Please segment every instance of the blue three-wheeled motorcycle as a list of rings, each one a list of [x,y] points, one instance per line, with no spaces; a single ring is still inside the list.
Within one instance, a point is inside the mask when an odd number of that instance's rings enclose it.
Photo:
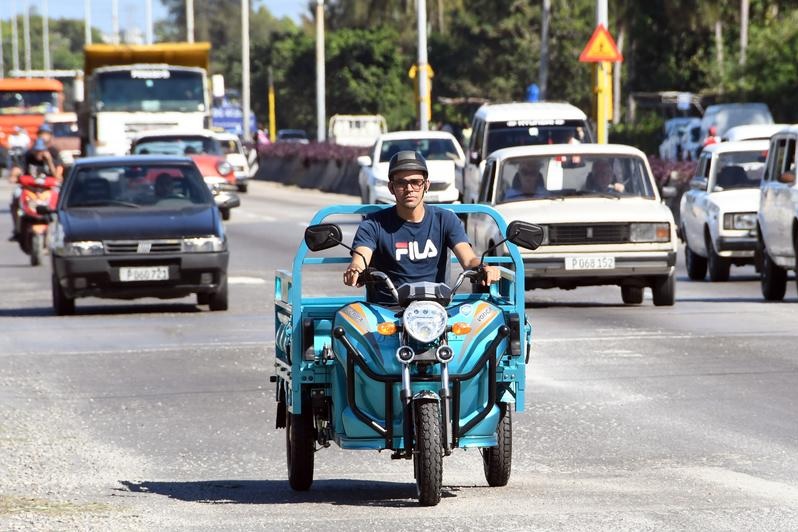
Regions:
[[[277,408],[276,427],[286,429],[288,480],[294,490],[308,490],[313,481],[314,452],[333,441],[344,449],[392,449],[392,458],[413,460],[418,497],[421,505],[436,505],[441,496],[443,458],[455,448],[474,447],[481,448],[488,485],[504,486],[510,477],[512,442],[512,411],[523,411],[525,374],[531,331],[524,314],[523,263],[516,245],[533,250],[542,242],[543,232],[539,226],[515,221],[507,227],[501,215],[489,207],[477,205],[444,206],[458,213],[491,215],[507,239],[483,255],[483,261],[500,267],[502,279],[487,290],[480,290],[483,268],[463,271],[452,285],[425,282],[394,286],[385,274],[369,268],[364,276],[367,283],[384,283],[397,300],[395,306],[382,306],[368,302],[362,293],[353,297],[302,297],[302,270],[304,265],[350,262],[349,252],[341,256],[308,257],[308,251],[319,251],[337,246],[349,249],[337,224],[321,223],[330,215],[355,214],[362,215],[382,208],[377,206],[350,205],[325,208],[315,215],[294,258],[293,272],[277,271],[275,289],[275,375]],[[457,293],[465,279],[478,289]]]

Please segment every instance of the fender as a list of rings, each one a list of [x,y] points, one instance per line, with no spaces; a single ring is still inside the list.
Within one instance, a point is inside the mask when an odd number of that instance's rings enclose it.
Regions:
[[[432,391],[428,390],[423,390],[414,394],[411,399],[411,402],[440,402],[440,396],[436,393]]]

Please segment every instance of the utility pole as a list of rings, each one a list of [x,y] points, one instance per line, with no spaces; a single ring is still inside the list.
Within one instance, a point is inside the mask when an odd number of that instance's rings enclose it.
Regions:
[[[112,0],[112,43],[118,45],[120,42],[119,26],[118,5],[118,0]]]
[[[43,24],[43,32],[42,36],[43,42],[43,69],[48,72],[51,68],[49,38],[49,27],[48,4],[48,0],[42,0],[43,12],[42,18]]]
[[[0,78],[4,78],[5,76],[4,54],[3,45],[2,21],[2,20],[0,20]]]
[[[325,44],[324,21],[324,0],[317,0],[316,5],[316,86],[317,120],[317,142],[324,142],[326,139],[326,103],[325,80]]]
[[[546,100],[549,60],[548,42],[549,40],[549,28],[551,9],[551,0],[543,0],[541,23],[541,42],[540,57],[539,78],[538,82],[540,90],[540,100]]]
[[[748,32],[749,18],[750,4],[749,0],[741,0],[741,13],[740,20],[741,18],[740,41],[740,53],[739,64],[744,65],[746,61],[746,56],[748,44]]]
[[[23,24],[24,40],[23,42],[24,46],[25,63],[26,77],[29,77],[32,69],[31,62],[31,51],[30,32],[29,1],[25,0],[24,3]]]
[[[146,27],[145,34],[145,40],[146,44],[153,44],[154,39],[153,36],[153,25],[152,4],[152,0],[146,0],[146,4],[145,23]]]
[[[268,68],[268,96],[269,138],[271,142],[275,142],[276,138],[275,100],[275,96],[273,78],[273,70],[270,65]]]
[[[426,28],[427,24],[426,11],[426,0],[417,0],[418,49],[417,70],[418,79],[419,115],[419,129],[426,132],[429,128],[430,98],[429,89]]]
[[[607,121],[608,121],[607,111],[611,102],[611,96],[610,92],[611,86],[611,66],[609,62],[603,61],[596,64],[596,76],[597,98],[602,100],[597,102],[597,112],[596,116],[597,128],[597,139],[598,143],[608,143]],[[596,13],[597,25],[602,25],[608,29],[608,13],[607,0],[597,0]]]
[[[188,42],[193,43],[194,41],[194,17],[193,0],[186,0],[186,18],[187,40]]]
[[[241,0],[241,4],[242,60],[242,96],[243,118],[243,140],[248,143],[252,138],[250,126],[250,49],[249,26],[249,13],[250,9],[249,0]]]
[[[12,36],[12,66],[14,71],[19,71],[19,54],[18,31],[18,19],[17,4],[15,0],[13,2]]]
[[[88,45],[92,44],[91,21],[91,0],[84,0],[84,44]]]

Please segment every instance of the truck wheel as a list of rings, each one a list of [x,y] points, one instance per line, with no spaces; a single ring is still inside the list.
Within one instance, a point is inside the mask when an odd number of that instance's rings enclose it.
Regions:
[[[208,303],[210,311],[223,311],[228,310],[228,284],[227,275],[223,275],[222,280],[216,291],[208,296]]]
[[[761,289],[763,297],[768,301],[781,301],[785,297],[787,278],[787,272],[773,261],[765,249],[763,252],[763,262],[762,269],[760,273]]]
[[[55,274],[51,276],[53,308],[57,316],[73,315],[75,311],[75,304],[74,299],[66,296]]]
[[[313,481],[314,465],[314,455],[313,418],[309,407],[304,409],[303,414],[288,414],[286,419],[287,423],[286,430],[287,466],[290,487],[296,491],[305,491],[309,489]]]
[[[675,302],[675,277],[674,272],[666,276],[656,278],[652,286],[652,290],[653,302],[655,306],[672,306]]]
[[[497,437],[498,445],[495,447],[484,448],[482,456],[485,476],[489,486],[494,487],[505,486],[508,482],[511,474],[512,456],[512,418],[510,405],[506,403],[500,403],[500,419],[497,428]]]
[[[709,235],[706,235],[707,261],[710,281],[715,282],[725,282],[729,280],[731,261],[718,255],[716,251]]]
[[[43,261],[44,251],[45,246],[44,243],[44,235],[37,233],[32,235],[31,241],[30,256],[30,262],[31,266],[36,266],[40,265]]]
[[[689,279],[697,281],[705,279],[707,268],[707,259],[697,254],[691,250],[689,244],[685,239],[685,263],[687,272]]]
[[[248,189],[248,184],[246,183],[239,183],[238,182],[237,187],[238,192],[245,193],[247,193]]]
[[[641,304],[643,300],[643,288],[635,286],[622,286],[621,291],[622,299],[624,304],[635,304],[633,305]]]
[[[421,506],[433,506],[439,504],[441,497],[443,461],[442,436],[442,429],[439,404],[435,401],[423,401],[414,404],[415,445],[414,458],[414,465],[418,498]]]

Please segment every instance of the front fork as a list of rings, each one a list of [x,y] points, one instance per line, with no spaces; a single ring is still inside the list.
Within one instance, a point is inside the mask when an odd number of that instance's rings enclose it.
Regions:
[[[413,361],[415,354],[410,346],[402,346],[397,351],[397,358],[402,364],[401,383],[402,387],[401,394],[404,410],[404,418],[403,435],[407,452],[405,456],[409,458],[412,454],[413,428],[413,402],[420,400],[435,400],[441,402],[442,421],[442,433],[443,449],[446,456],[450,455],[452,451],[451,442],[451,392],[449,386],[449,377],[448,364],[453,358],[453,350],[447,345],[441,345],[436,352],[436,358],[441,364],[441,388],[438,395],[428,391],[423,391],[416,394],[412,393],[411,382],[410,365]]]

